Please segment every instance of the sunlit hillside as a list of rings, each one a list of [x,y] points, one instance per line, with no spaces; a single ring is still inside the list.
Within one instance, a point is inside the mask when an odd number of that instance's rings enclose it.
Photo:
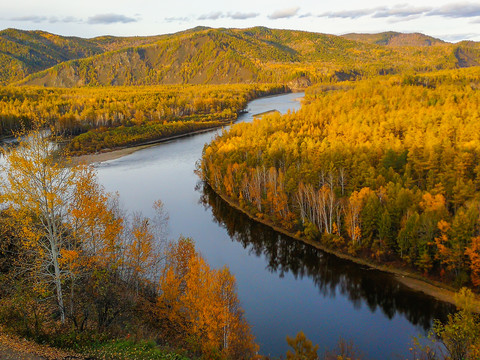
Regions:
[[[40,56],[17,59],[8,52],[9,46],[5,45],[3,60],[11,68],[1,76],[4,83],[11,82],[31,74],[17,84],[66,87],[76,86],[182,84],[272,82],[288,83],[295,87],[302,87],[322,81],[339,81],[407,71],[428,71],[473,66],[479,64],[480,52],[478,44],[473,42],[452,44],[420,34],[385,33],[372,35],[353,34],[338,36],[299,31],[270,29],[261,27],[246,29],[221,29],[197,28],[170,35],[139,38],[124,38],[104,37],[92,39],[64,38],[48,34],[57,41],[46,41],[47,34],[21,33],[25,38],[40,37],[41,48],[56,50],[60,54],[53,58]],[[20,48],[30,54],[35,53],[39,40],[30,40]],[[65,42],[74,49],[70,52],[60,53],[56,44]],[[16,41],[11,46],[20,46]]]

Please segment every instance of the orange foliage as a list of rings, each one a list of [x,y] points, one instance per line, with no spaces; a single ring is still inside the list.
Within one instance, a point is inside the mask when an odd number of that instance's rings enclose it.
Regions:
[[[480,237],[472,238],[472,242],[470,246],[466,248],[465,253],[468,257],[470,261],[471,276],[471,280],[474,286],[480,286]]]
[[[192,350],[213,358],[215,354],[230,359],[249,358],[253,356],[257,350],[248,325],[243,316],[235,290],[235,280],[226,267],[220,270],[211,269],[205,261],[195,250],[192,240],[182,238],[175,244],[170,245],[167,258],[169,260],[160,281],[161,293],[157,302],[159,316],[164,317],[170,324],[178,327],[171,329],[172,336],[178,336],[182,333],[189,337]]]

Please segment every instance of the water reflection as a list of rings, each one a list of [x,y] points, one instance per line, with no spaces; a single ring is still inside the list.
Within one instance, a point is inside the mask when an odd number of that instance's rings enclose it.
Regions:
[[[379,309],[390,319],[399,314],[403,315],[408,321],[426,331],[430,329],[434,319],[445,320],[447,315],[455,309],[452,305],[438,301],[422,293],[413,291],[398,281],[390,274],[364,267],[346,260],[341,259],[283,235],[262,224],[253,221],[245,215],[230,206],[217,195],[213,191],[207,184],[201,183],[199,187],[202,194],[200,200],[206,208],[211,209],[214,221],[226,229],[231,239],[240,243],[251,254],[265,257],[267,261],[267,268],[270,272],[275,273],[282,277],[287,273],[292,273],[295,278],[309,277],[318,289],[321,296],[333,298],[339,293],[348,298],[359,309],[364,302],[372,313]]]
[[[286,354],[287,347],[285,335],[294,335],[301,330],[324,350],[334,348],[340,336],[353,341],[369,359],[409,358],[410,339],[431,325],[431,318],[442,318],[448,310],[430,298],[417,294],[395,282],[390,276],[378,272],[366,270],[359,266],[333,257],[277,234],[269,228],[253,222],[215,197],[209,196],[207,189],[203,192],[202,186],[195,191],[198,178],[193,172],[195,162],[200,158],[204,144],[210,142],[216,132],[212,132],[181,139],[139,151],[123,158],[107,162],[98,167],[99,180],[109,192],[119,192],[123,205],[131,211],[141,211],[150,216],[152,199],[162,199],[170,215],[170,234],[173,239],[181,235],[192,237],[198,249],[213,268],[218,268],[227,265],[236,278],[239,298],[263,355],[279,356]],[[251,115],[273,109],[283,112],[300,106],[295,100],[299,93],[253,100],[249,105],[250,113],[241,115],[240,121],[251,121]],[[201,196],[205,205],[198,201]]]

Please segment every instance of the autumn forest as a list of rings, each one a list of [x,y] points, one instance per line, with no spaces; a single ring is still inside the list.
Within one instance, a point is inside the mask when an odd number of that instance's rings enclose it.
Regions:
[[[0,201],[0,331],[91,359],[271,359],[258,344],[237,290],[236,276],[228,267],[214,268],[188,235],[172,239],[168,236],[169,213],[161,199],[152,198],[153,217],[124,208],[119,194],[108,192],[99,180],[96,167],[76,161],[77,157],[154,144],[219,129],[212,141],[206,144],[195,166],[200,186],[219,196],[226,204],[306,246],[333,253],[365,266],[403,275],[445,291],[458,310],[441,319],[432,320],[427,340],[413,339],[412,359],[478,359],[480,355],[480,319],[477,315],[480,280],[480,44],[475,42],[448,43],[422,34],[348,34],[340,36],[259,27],[247,29],[213,29],[200,27],[174,34],[146,37],[102,37],[87,39],[11,29],[0,31],[0,136],[6,140],[1,164]],[[352,344],[340,338],[336,349],[326,351],[292,328],[286,336],[287,359],[364,359]],[[236,123],[254,99],[304,90],[300,109],[282,114],[271,109],[250,122]],[[295,253],[300,258],[311,250]]]

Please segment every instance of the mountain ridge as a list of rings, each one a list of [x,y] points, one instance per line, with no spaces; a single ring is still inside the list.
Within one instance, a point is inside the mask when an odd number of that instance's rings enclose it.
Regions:
[[[7,63],[7,53],[1,47],[1,41],[14,41],[26,56],[9,57],[11,65],[9,74],[0,72],[0,80],[5,84],[69,87],[74,86],[88,86],[178,84],[274,82],[307,84],[322,81],[346,80],[373,75],[398,73],[404,71],[425,71],[474,66],[480,65],[480,44],[472,41],[453,44],[419,33],[408,34],[393,32],[374,34],[347,34],[340,36],[294,30],[272,29],[260,26],[245,29],[197,27],[176,33],[143,37],[125,37],[103,36],[87,39],[61,36],[43,32],[18,31],[17,38],[3,35],[16,30],[8,29],[0,32],[0,63]],[[41,50],[37,63],[27,55],[35,52],[37,48]],[[49,45],[52,49],[51,54],[46,51]]]
[[[445,44],[446,42],[440,39],[420,33],[403,33],[391,31],[386,32],[376,33],[349,33],[340,36],[346,39],[380,45],[391,46],[431,46],[437,44]]]

